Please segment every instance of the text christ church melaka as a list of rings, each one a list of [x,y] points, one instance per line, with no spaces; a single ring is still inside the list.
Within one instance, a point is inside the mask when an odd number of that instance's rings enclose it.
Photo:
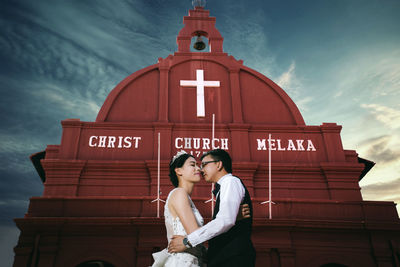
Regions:
[[[161,203],[151,202],[157,197],[158,177],[160,182],[161,199],[165,199],[172,186],[168,177],[168,162],[178,150],[184,149],[197,157],[213,147],[228,150],[232,157],[234,174],[242,178],[251,195],[254,211],[252,239],[257,253],[256,266],[308,267],[333,266],[400,266],[400,224],[394,202],[363,201],[358,183],[375,163],[358,157],[356,151],[343,149],[340,135],[341,127],[334,123],[324,123],[320,126],[307,126],[294,102],[282,89],[269,79],[223,51],[223,38],[215,26],[215,20],[205,8],[197,7],[183,19],[184,26],[177,36],[178,51],[155,64],[131,74],[111,91],[100,110],[95,122],[84,122],[77,119],[63,120],[61,145],[48,145],[45,151],[34,154],[31,158],[44,184],[43,196],[31,198],[28,212],[24,218],[14,219],[21,232],[15,251],[14,266],[57,267],[108,266],[123,267],[152,265],[152,253],[167,246],[163,215],[157,216]],[[210,192],[211,186],[202,181],[195,187],[192,197],[201,214],[209,221],[211,215]],[[191,40],[199,36],[208,39],[210,52],[190,52]],[[274,203],[269,219],[269,206],[259,204],[268,199],[269,152],[271,152],[272,199]]]

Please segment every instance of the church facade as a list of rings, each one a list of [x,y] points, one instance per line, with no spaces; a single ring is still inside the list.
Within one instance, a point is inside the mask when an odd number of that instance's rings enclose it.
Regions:
[[[15,251],[14,267],[31,266],[39,267],[128,266],[148,266],[152,264],[152,253],[164,248],[167,244],[162,202],[173,187],[168,178],[168,164],[173,154],[183,149],[199,158],[204,152],[214,148],[223,148],[231,154],[233,161],[233,174],[242,178],[251,195],[254,209],[253,240],[257,254],[256,265],[276,267],[369,266],[400,266],[400,222],[394,202],[363,201],[358,183],[375,163],[359,157],[356,151],[343,149],[340,133],[342,127],[334,123],[324,123],[319,126],[306,125],[296,105],[282,88],[269,79],[223,51],[223,38],[215,26],[215,18],[209,16],[209,11],[197,6],[183,19],[184,25],[177,37],[178,51],[166,58],[159,58],[157,63],[129,75],[111,91],[98,114],[95,122],[85,122],[78,119],[62,120],[62,138],[59,145],[48,145],[45,151],[34,154],[31,158],[44,184],[43,196],[31,198],[29,208],[24,218],[14,219],[21,232]],[[211,185],[203,181],[195,186],[192,198],[206,221],[211,218]],[[200,37],[208,40],[210,52],[192,52],[190,48],[193,38]],[[266,205],[264,201],[269,200],[270,188],[274,204]]]

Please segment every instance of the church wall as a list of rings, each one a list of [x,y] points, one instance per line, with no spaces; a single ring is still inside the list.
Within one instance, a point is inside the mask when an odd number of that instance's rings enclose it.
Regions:
[[[159,91],[158,93],[159,81],[159,71],[156,69],[146,73],[143,75],[138,77],[130,83],[122,90],[120,92],[112,104],[110,111],[107,115],[106,121],[122,122],[133,122],[156,121],[158,120],[158,99]]]
[[[154,218],[157,214],[157,205],[151,202],[155,196],[133,196],[129,197],[117,196],[104,196],[100,197],[82,196],[80,197],[35,197],[30,199],[30,204],[26,218],[63,217],[145,217]],[[361,201],[334,201],[318,199],[299,199],[283,198],[277,195],[272,199],[276,204],[272,205],[272,213],[274,219],[293,220],[313,220],[352,221],[371,224],[382,222],[390,223],[394,225],[398,216],[394,209],[395,205],[391,202]],[[254,218],[266,219],[268,216],[268,205],[261,205],[261,202],[267,200],[267,189],[263,196],[253,197]],[[194,202],[201,213],[206,219],[211,217],[211,207],[209,203],[204,203],[209,197],[194,197]],[[163,194],[167,194],[170,188],[162,189]],[[160,204],[160,209],[162,212],[165,204]]]
[[[166,246],[165,230],[163,218],[140,218],[136,217],[128,218],[71,217],[63,219],[35,218],[20,219],[16,220],[18,227],[24,230],[19,242],[20,247],[16,249],[16,255],[15,266],[25,266],[34,259],[38,259],[37,267],[55,266],[60,267],[75,267],[80,263],[90,260],[102,260],[113,264],[117,267],[134,266],[149,266],[152,262],[151,253]],[[399,240],[399,235],[388,223],[384,233],[382,228],[376,230],[372,222],[366,223],[344,220],[340,221],[328,220],[289,220],[258,218],[254,222],[252,239],[257,251],[257,266],[286,267],[302,266],[317,267],[330,263],[342,264],[353,267],[393,266],[394,256],[396,252],[395,240]]]
[[[295,125],[295,122],[289,109],[276,92],[263,81],[262,81],[245,71],[240,71],[240,84],[242,101],[243,111],[243,116],[245,123],[257,124],[280,125]]]
[[[157,132],[162,132],[161,138],[162,144],[163,176],[162,187],[170,185],[167,174],[170,154],[183,149],[199,158],[201,154],[211,148],[211,124],[170,124],[161,128],[157,123],[90,123],[77,120],[67,120],[63,123],[63,135],[60,147],[54,146],[49,147],[50,153],[42,163],[47,175],[45,195],[115,195],[119,194],[131,196],[153,194],[157,179],[156,166],[143,163],[143,158],[156,160],[157,142]],[[268,173],[267,163],[268,159],[268,133],[272,134],[271,139],[274,194],[282,197],[295,198],[361,200],[361,195],[358,183],[359,176],[364,167],[356,161],[356,152],[345,151],[339,146],[332,144],[339,134],[340,128],[335,124],[316,126],[269,127],[265,126],[242,126],[218,124],[215,131],[216,145],[230,152],[234,162],[243,162],[236,167],[252,163],[256,164],[246,171],[240,169],[240,175],[256,198],[267,186],[265,177]],[[199,184],[199,196],[207,196],[209,193],[206,184]],[[331,153],[332,148],[340,152]]]

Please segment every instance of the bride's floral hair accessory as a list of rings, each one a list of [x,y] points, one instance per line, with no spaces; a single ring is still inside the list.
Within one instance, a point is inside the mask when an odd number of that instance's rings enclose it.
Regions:
[[[189,154],[183,150],[179,151],[178,151],[175,156],[174,155],[171,161],[170,165],[172,165],[175,161],[177,159],[181,156],[185,154]]]

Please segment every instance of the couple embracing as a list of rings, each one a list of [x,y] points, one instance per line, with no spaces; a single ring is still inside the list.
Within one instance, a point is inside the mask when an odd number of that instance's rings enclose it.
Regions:
[[[166,201],[164,213],[168,239],[169,243],[168,248],[160,252],[153,254],[155,261],[152,267],[202,267],[206,266],[211,267],[221,266],[238,267],[255,266],[255,251],[251,241],[252,219],[252,206],[250,196],[242,181],[237,177],[232,175],[232,163],[231,158],[227,152],[221,149],[215,149],[204,154],[201,158],[201,166],[199,167],[194,157],[182,151],[177,153],[170,162],[169,169],[169,174],[171,181],[176,188],[170,192]],[[203,175],[206,182],[215,183],[215,189],[216,203],[212,220],[205,225],[202,217],[190,197],[195,184],[200,181]],[[208,251],[201,243],[208,241]]]

